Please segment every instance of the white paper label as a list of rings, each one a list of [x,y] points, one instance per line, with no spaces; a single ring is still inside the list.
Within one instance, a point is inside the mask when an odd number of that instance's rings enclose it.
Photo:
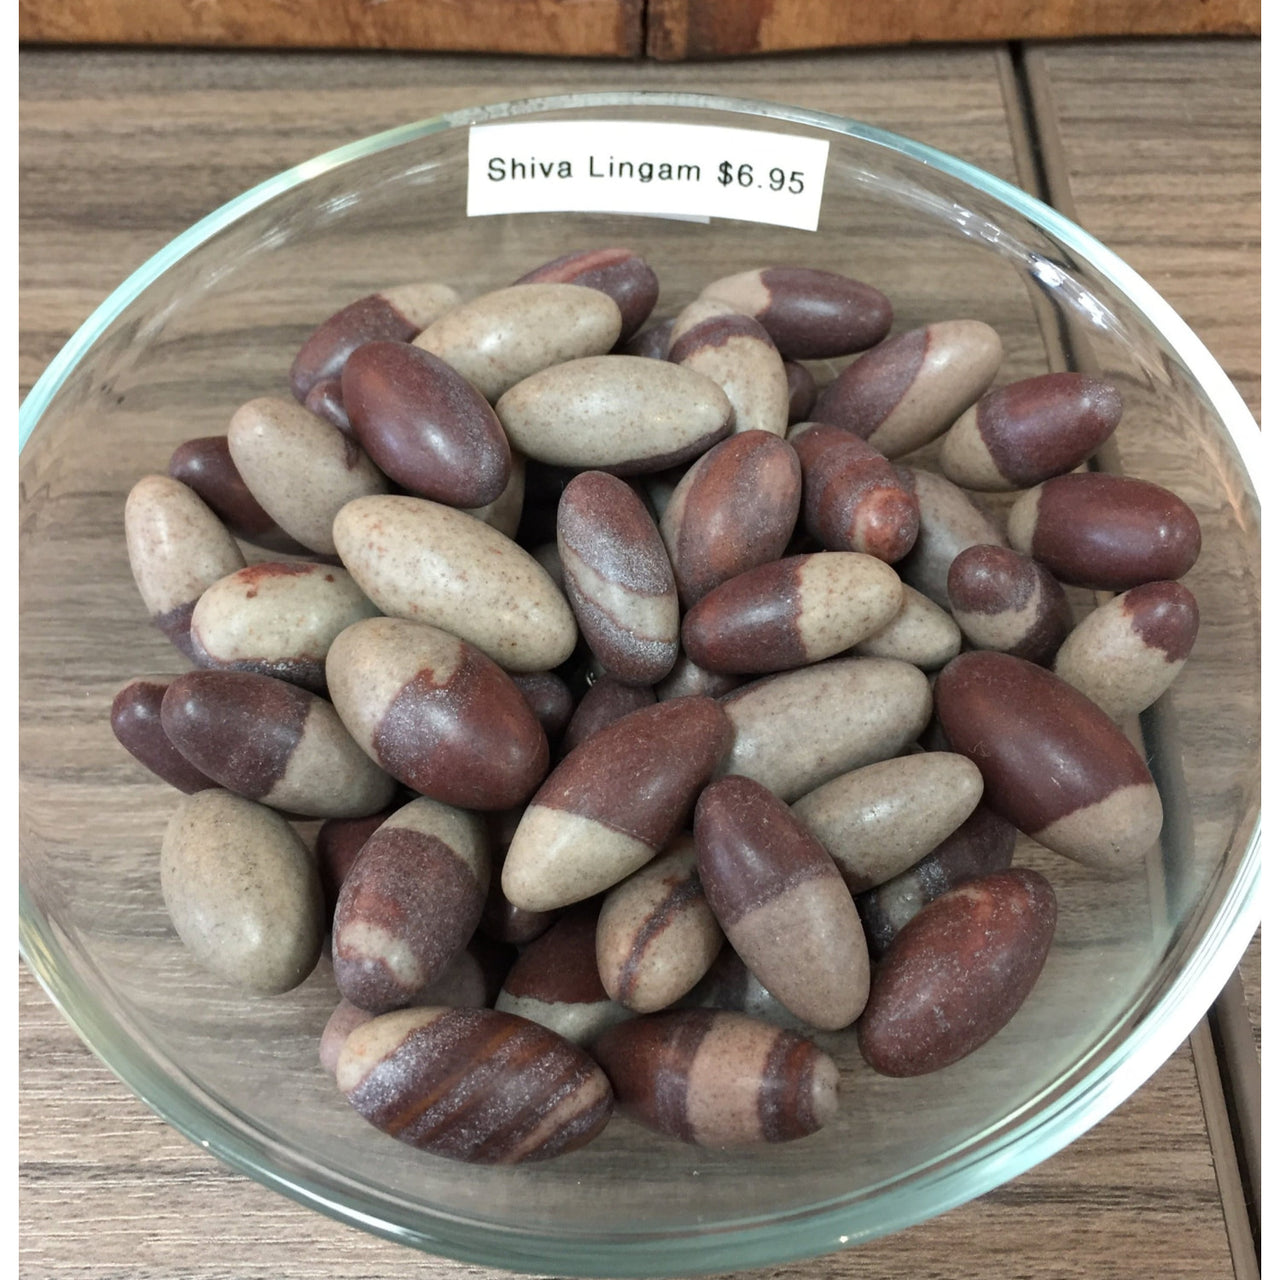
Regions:
[[[469,137],[468,216],[529,212],[616,212],[697,218],[718,217],[817,231],[829,145],[827,140],[719,126],[621,121],[521,122],[472,126]]]

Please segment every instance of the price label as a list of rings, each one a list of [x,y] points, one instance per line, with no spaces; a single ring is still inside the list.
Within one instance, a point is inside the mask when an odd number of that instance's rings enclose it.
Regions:
[[[525,212],[620,212],[701,219],[715,217],[772,224],[813,231],[818,228],[829,143],[823,139],[718,126],[620,121],[557,121],[475,125],[470,129],[467,213],[472,216]]]

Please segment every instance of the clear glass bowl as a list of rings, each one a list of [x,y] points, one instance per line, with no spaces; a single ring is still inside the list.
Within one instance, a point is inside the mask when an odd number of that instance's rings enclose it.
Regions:
[[[930,148],[843,119],[769,104],[678,94],[617,93],[546,99],[442,116],[352,144],[271,179],[199,222],[136,272],[91,316],[34,387],[21,412],[21,946],[27,962],[83,1039],[127,1085],[180,1131],[264,1184],[341,1219],[425,1250],[485,1264],[577,1275],[651,1275],[717,1271],[810,1256],[897,1230],[983,1193],[1058,1150],[1127,1097],[1178,1046],[1224,982],[1259,921],[1259,469],[1256,425],[1227,378],[1169,306],[1115,256],[1059,214],[998,179]],[[692,1149],[616,1119],[599,1141],[562,1160],[516,1170],[466,1167],[422,1155],[375,1132],[350,1110],[316,1062],[317,1037],[336,998],[326,963],[297,992],[267,1000],[240,995],[197,969],[176,940],[160,898],[157,848],[176,796],[123,753],[107,725],[111,696],[133,675],[181,670],[179,657],[148,624],[129,573],[121,527],[124,496],[140,474],[162,470],[180,440],[224,431],[233,409],[254,395],[287,393],[287,369],[300,340],[338,305],[389,283],[438,277],[471,294],[500,285],[572,247],[634,245],[658,270],[668,315],[715,277],[773,261],[815,265],[874,282],[895,302],[895,331],[962,314],[991,322],[1006,340],[1002,382],[1045,371],[1064,337],[1121,386],[1128,407],[1107,463],[1175,489],[1199,514],[1205,549],[1187,581],[1200,601],[1202,630],[1190,663],[1141,728],[1168,810],[1165,835],[1138,878],[1108,882],[1024,841],[1015,861],[1046,871],[1060,896],[1059,932],[1034,996],[994,1040],[960,1064],[914,1081],[878,1078],[863,1065],[850,1034],[822,1037],[843,1068],[840,1119],[810,1140],[742,1154]],[[465,217],[468,128],[473,122],[535,117],[710,123],[828,138],[831,152],[818,233],[730,221],[700,223],[611,214]]]

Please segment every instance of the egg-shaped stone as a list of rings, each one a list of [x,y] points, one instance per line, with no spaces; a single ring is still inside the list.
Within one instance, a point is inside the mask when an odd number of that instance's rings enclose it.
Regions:
[[[183,756],[164,731],[161,716],[162,699],[173,677],[138,677],[121,688],[114,697],[110,712],[110,722],[114,735],[131,755],[159,778],[188,795],[218,785]]]
[[[598,290],[612,298],[621,314],[621,331],[617,343],[626,343],[647,319],[658,297],[659,283],[657,276],[645,260],[632,250],[624,247],[606,247],[571,252],[560,256],[521,276],[517,284],[556,282],[573,284]]]

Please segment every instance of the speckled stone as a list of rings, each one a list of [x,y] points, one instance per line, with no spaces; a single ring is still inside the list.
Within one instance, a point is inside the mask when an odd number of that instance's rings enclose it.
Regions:
[[[488,525],[508,538],[515,539],[521,523],[524,507],[526,487],[526,462],[522,455],[512,452],[510,472],[507,484],[496,500],[480,507],[464,508],[468,514]]]
[[[716,445],[690,467],[676,486],[661,517],[660,529],[671,560],[682,605],[688,609],[720,583],[752,568],[781,557],[794,530],[801,499],[801,471],[792,447],[771,433],[750,431],[737,434]]]
[[[570,656],[578,634],[570,606],[543,568],[517,543],[463,512],[424,499],[386,495],[346,504],[333,522],[333,537],[343,563],[362,590],[384,614],[441,628],[476,646],[506,670],[518,672],[552,671]]]
[[[622,247],[608,247],[569,252],[520,277],[516,284],[555,282],[574,284],[598,290],[608,295],[618,307],[622,319],[618,344],[627,343],[650,315],[659,293],[659,279],[643,258],[630,249]]]
[[[256,994],[271,995],[287,991],[305,981],[318,962],[324,933],[323,899],[318,874],[309,851],[283,817],[267,807],[216,788],[184,798],[169,822],[161,847],[160,868],[161,891],[173,926],[188,951],[201,965],[236,986]]]
[[[720,771],[755,778],[787,803],[844,772],[898,754],[919,736],[930,719],[932,704],[929,681],[919,669],[906,663],[880,658],[842,658],[756,681],[726,695],[720,702],[734,728],[734,740]]]
[[[885,337],[892,323],[892,307],[885,295],[870,285],[827,271],[801,267],[777,266],[743,272],[716,281],[702,289],[702,297],[723,301],[760,321],[786,359],[820,359],[847,355],[873,346]]]
[[[113,700],[110,713],[112,731],[119,742],[137,760],[159,778],[188,795],[218,785],[189,762],[169,739],[164,730],[160,714],[163,697],[172,677],[138,677],[120,689]]]
[[[998,372],[1004,354],[999,334],[984,322],[962,319],[939,322],[889,338],[851,364],[820,394],[812,412],[813,418],[853,431],[890,459],[900,457],[938,438],[986,390]]]
[[[663,854],[610,891],[601,906],[595,937],[595,953],[601,983],[612,998],[637,1013],[653,1012],[671,1005],[690,991],[706,973],[723,946],[724,936],[701,888],[693,837],[682,834]]]
[[[859,1046],[868,1064],[879,1073],[899,1077],[922,1075],[949,1066],[985,1044],[1007,1024],[1029,995],[1041,971],[1056,927],[1057,907],[1052,887],[1037,871],[1016,868],[968,882],[932,902],[901,930],[875,975],[867,1007],[858,1027]]]
[[[1159,835],[1163,817],[1160,797],[1142,756],[1100,708],[1060,678],[1025,660],[996,652],[976,651],[960,655],[940,673],[934,686],[938,717],[953,749],[970,757],[984,775],[986,803],[1044,846],[1096,869],[1114,873],[1135,872]]]
[[[538,1024],[496,1010],[406,1009],[377,1018],[350,1033],[338,1061],[337,1082],[356,1111],[382,1131],[413,1146],[444,1157],[478,1164],[512,1164],[550,1158],[584,1146],[604,1128],[612,1112],[613,1095],[605,1074],[583,1051]]]
[[[646,686],[626,685],[608,676],[602,676],[589,687],[574,711],[562,741],[562,752],[566,755],[596,733],[632,712],[651,705],[657,700],[653,688]]]
[[[543,779],[550,758],[546,737],[520,691],[500,668],[474,647],[432,626],[397,619],[373,618],[348,627],[332,644],[326,663],[327,680],[335,708],[358,745],[396,779],[421,794],[461,808],[502,810],[523,802]]]
[[[1146,709],[1169,688],[1187,660],[1196,638],[1200,616],[1195,596],[1178,582],[1154,582],[1137,586],[1107,601],[1084,619],[1060,647],[1054,662],[1054,672],[1118,720]]]
[[[161,721],[167,736],[191,763],[227,790],[289,813],[313,817],[356,817],[368,815],[388,805],[395,783],[360,750],[329,703],[310,692],[268,676],[241,672],[205,670],[186,673],[172,680],[161,703]]]
[[[326,902],[326,919],[331,923],[339,891],[368,838],[402,805],[393,801],[391,805],[366,817],[327,819],[320,827],[315,838],[315,854]]]
[[[938,670],[959,653],[962,641],[961,630],[949,613],[914,588],[904,584],[902,604],[892,620],[883,628],[854,647],[853,653],[860,655],[893,659],[910,663],[927,672]]]
[[[233,461],[252,494],[283,530],[309,549],[322,554],[336,553],[332,530],[335,515],[349,501],[366,495],[386,493],[388,480],[358,446],[334,426],[295,403],[264,396],[244,404],[231,418],[227,436]]]
[[[691,696],[704,696],[718,698],[738,687],[745,681],[743,677],[708,671],[696,664],[682,652],[678,657],[668,677],[656,686],[655,692],[659,701],[666,701],[676,698]]]
[[[212,583],[244,566],[245,560],[234,539],[212,511],[190,487],[168,476],[148,475],[135,482],[126,500],[124,518],[127,551],[133,578],[153,623],[187,659],[194,661],[190,637],[191,615],[199,598]]]
[[[680,621],[675,579],[660,533],[639,498],[624,481],[597,470],[578,474],[565,489],[560,501],[557,519],[557,542],[566,593],[584,639],[607,673],[623,683],[650,686],[668,674],[678,653]]]
[[[331,641],[348,625],[379,612],[341,567],[295,562],[262,562],[240,569],[208,587],[193,610],[191,629],[193,650],[201,666],[269,675],[321,694],[325,692],[324,663]]]
[[[495,401],[509,389],[533,374],[564,362],[608,353],[618,340],[623,320],[617,303],[605,292],[577,284],[547,282],[517,285],[487,293],[457,307],[427,327],[414,339],[414,345],[444,360],[490,401]]]
[[[838,1107],[839,1072],[832,1059],[803,1037],[735,1013],[710,1010],[688,1010],[650,1015],[614,1027],[597,1041],[593,1050],[613,1084],[620,1109],[647,1127],[682,1141],[708,1147],[730,1147],[797,1140],[811,1134],[833,1119]]]
[[[669,362],[624,355],[609,355],[569,361],[528,377],[505,393],[495,407],[513,446],[529,457],[549,463],[581,469],[604,469],[620,476],[660,471],[697,457],[732,430],[732,408],[722,389],[707,377]]]
[[[574,711],[574,702],[572,693],[562,678],[553,672],[512,675],[513,682],[520,691],[546,734],[551,738],[563,731],[569,723]]]
[[[830,855],[784,804],[756,781],[731,775],[709,785],[698,799],[694,821],[699,879],[711,909],[735,951],[772,994],[799,1018],[820,1029],[835,1030],[849,1025],[862,1011],[868,992],[870,960],[852,896]]]

